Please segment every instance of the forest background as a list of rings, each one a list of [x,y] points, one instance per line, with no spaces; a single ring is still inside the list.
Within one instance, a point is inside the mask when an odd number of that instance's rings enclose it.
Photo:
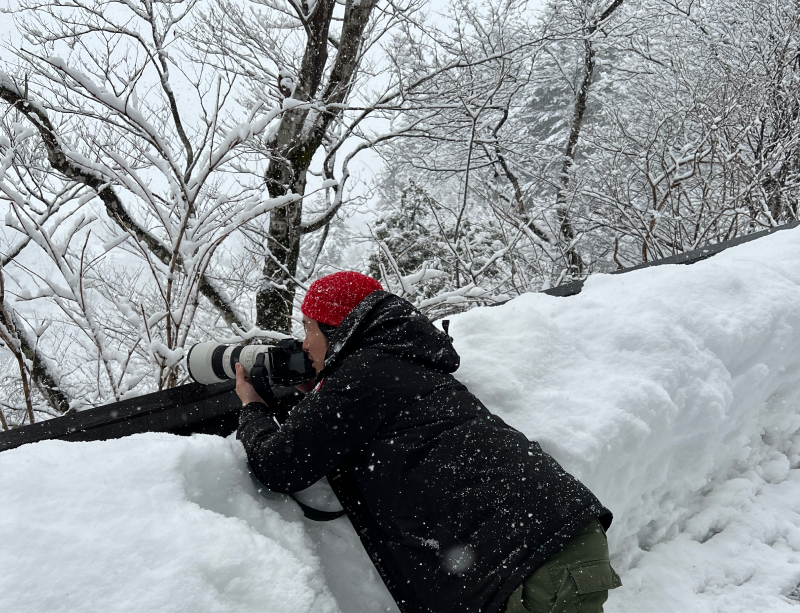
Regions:
[[[195,341],[264,342],[297,332],[298,303],[312,279],[343,268],[365,271],[433,318],[689,250],[798,219],[800,2],[780,0],[556,0],[549,2],[454,0],[190,0],[186,1],[14,0],[4,6],[3,30],[13,30],[0,55],[0,196],[6,223],[0,232],[0,360],[0,426],[4,429],[188,382],[182,358]]]

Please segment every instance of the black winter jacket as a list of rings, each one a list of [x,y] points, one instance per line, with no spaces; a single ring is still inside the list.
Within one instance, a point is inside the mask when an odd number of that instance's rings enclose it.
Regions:
[[[389,293],[376,290],[352,311],[331,336],[320,385],[289,412],[279,427],[274,409],[250,404],[241,412],[239,434],[255,476],[270,490],[287,493],[302,490],[326,475],[372,560],[403,613],[497,613],[514,589],[534,570],[598,516],[606,529],[612,516],[583,484],[567,473],[539,446],[492,414],[450,374],[458,368],[459,358],[445,334],[439,331],[408,302]]]

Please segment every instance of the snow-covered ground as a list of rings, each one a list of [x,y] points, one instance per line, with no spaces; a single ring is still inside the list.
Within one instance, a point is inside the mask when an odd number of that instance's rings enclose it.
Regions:
[[[450,329],[463,360],[458,375],[492,410],[536,440],[589,486],[616,515],[610,534],[613,562],[625,585],[612,593],[606,611],[613,613],[668,612],[793,612],[800,610],[800,311],[800,230],[789,230],[733,249],[693,266],[668,266],[590,279],[580,295],[568,298],[529,294],[500,307],[477,309],[455,318]],[[345,519],[318,525],[304,519],[293,503],[273,494],[261,495],[247,474],[244,454],[235,439],[147,434],[114,441],[87,443],[43,442],[0,454],[0,612],[90,611],[317,612],[370,613],[396,610]],[[319,485],[312,498],[326,497],[325,485]]]

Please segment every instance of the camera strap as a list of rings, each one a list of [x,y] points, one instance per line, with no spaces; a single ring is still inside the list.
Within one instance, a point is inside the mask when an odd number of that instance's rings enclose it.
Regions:
[[[305,504],[292,495],[290,495],[295,502],[296,502],[303,512],[306,518],[315,521],[330,521],[338,518],[346,514],[345,510],[333,511],[324,511]]]
[[[305,517],[313,521],[317,521],[321,522],[334,520],[346,514],[345,510],[335,511],[324,511],[310,506],[300,501],[293,494],[288,494],[301,509]],[[261,496],[271,501],[277,501],[282,499],[286,495],[270,491],[264,487],[258,480],[252,470],[247,470],[256,489]]]
[[[449,335],[449,330],[450,320],[446,319],[441,322],[443,330],[447,335],[450,342],[452,343],[454,339],[453,338],[453,337]]]

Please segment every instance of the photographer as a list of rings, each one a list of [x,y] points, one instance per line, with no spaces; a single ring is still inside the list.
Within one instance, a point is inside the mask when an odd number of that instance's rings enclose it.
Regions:
[[[285,416],[273,398],[262,399],[245,378],[242,367],[236,364],[237,392],[244,404],[237,436],[243,442],[253,474],[270,490],[287,493],[303,490],[325,475],[328,479],[383,580],[403,613],[538,613],[573,610],[600,612],[609,590],[621,584],[609,563],[605,532],[613,518],[590,491],[533,442],[488,411],[452,374],[460,364],[449,339],[404,299],[383,291],[378,281],[354,272],[341,272],[319,279],[311,285],[301,307],[306,334],[303,346],[318,373],[316,379],[301,389],[307,395]]]

